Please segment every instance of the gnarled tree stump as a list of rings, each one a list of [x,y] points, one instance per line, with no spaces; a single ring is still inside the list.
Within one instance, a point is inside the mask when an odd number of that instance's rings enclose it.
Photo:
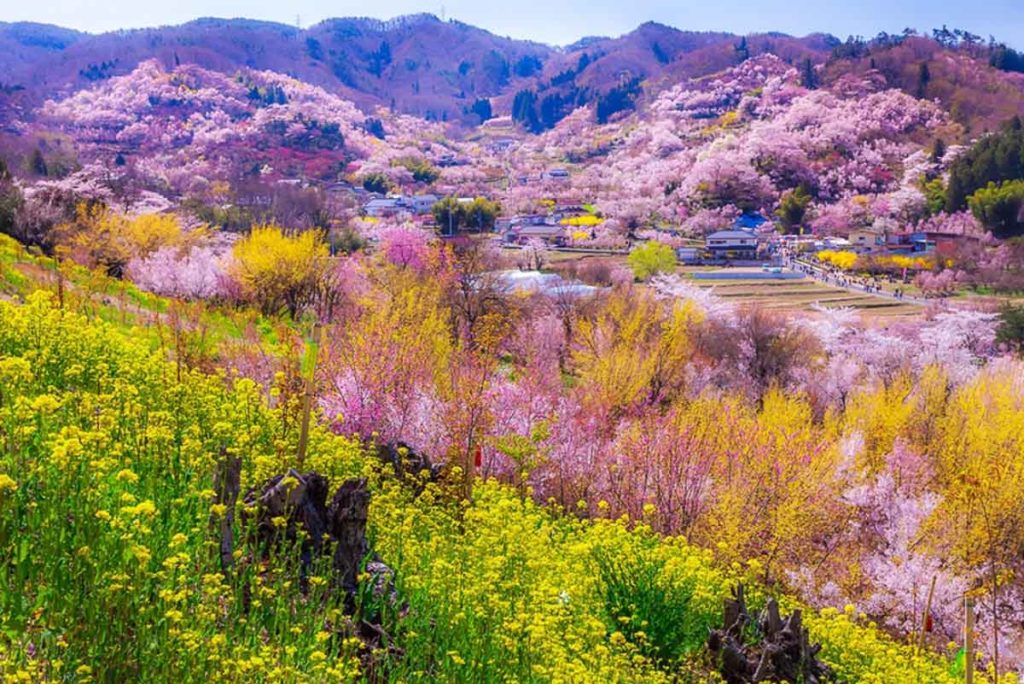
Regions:
[[[806,684],[819,684],[834,679],[831,670],[816,657],[822,647],[810,644],[807,629],[803,627],[801,610],[796,610],[784,619],[780,614],[778,603],[773,599],[769,600],[756,625],[757,636],[756,643],[745,644],[745,631],[751,620],[745,602],[742,585],[738,585],[731,599],[725,599],[723,609],[723,629],[713,630],[709,636],[708,646],[725,681],[729,684],[744,684],[760,682],[800,682]]]

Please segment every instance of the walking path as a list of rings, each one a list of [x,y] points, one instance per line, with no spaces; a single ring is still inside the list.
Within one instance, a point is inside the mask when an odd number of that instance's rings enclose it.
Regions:
[[[863,293],[900,302],[905,302],[924,306],[930,304],[932,300],[892,292],[855,277],[831,273],[822,267],[791,257],[785,257],[784,262],[786,267],[805,274],[823,284],[853,292]]]

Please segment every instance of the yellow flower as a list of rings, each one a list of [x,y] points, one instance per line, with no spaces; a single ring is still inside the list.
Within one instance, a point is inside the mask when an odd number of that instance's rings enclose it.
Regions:
[[[122,469],[115,476],[118,481],[130,483],[134,483],[138,482],[139,478],[132,470],[128,469]]]
[[[39,414],[46,415],[53,413],[60,407],[60,403],[58,399],[48,394],[44,394],[35,398],[32,403],[32,409]]]
[[[148,563],[152,556],[151,552],[146,546],[140,545],[136,545],[132,547],[131,552],[139,564],[143,566]]]
[[[16,491],[18,487],[16,481],[8,475],[4,473],[0,473],[0,493],[7,492],[12,492]]]

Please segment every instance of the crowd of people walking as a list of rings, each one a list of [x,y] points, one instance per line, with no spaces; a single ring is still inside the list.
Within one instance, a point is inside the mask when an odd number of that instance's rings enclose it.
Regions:
[[[797,260],[793,253],[783,253],[783,261],[787,267],[794,271],[803,273],[815,279],[830,285],[850,290],[858,290],[869,294],[901,300],[907,299],[905,288],[899,287],[890,290],[883,287],[883,282],[890,284],[895,284],[899,281],[892,275],[882,278],[875,276],[858,276],[852,275],[836,267],[824,265],[819,266]]]

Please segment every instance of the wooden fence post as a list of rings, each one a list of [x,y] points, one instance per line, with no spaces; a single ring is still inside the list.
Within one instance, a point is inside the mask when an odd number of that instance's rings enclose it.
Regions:
[[[302,413],[296,462],[300,470],[304,465],[308,444],[309,429],[311,416],[313,397],[315,390],[315,379],[317,362],[322,339],[322,326],[318,320],[314,325],[311,337],[308,341],[303,361],[300,365],[300,372],[303,377]]]
[[[930,629],[931,612],[937,576],[933,575],[930,585],[922,621],[920,632],[918,647],[919,653],[924,647],[926,634]]]
[[[974,601],[973,597],[965,596],[965,632],[964,636],[966,683],[973,684],[974,678],[975,661],[974,652]]]

